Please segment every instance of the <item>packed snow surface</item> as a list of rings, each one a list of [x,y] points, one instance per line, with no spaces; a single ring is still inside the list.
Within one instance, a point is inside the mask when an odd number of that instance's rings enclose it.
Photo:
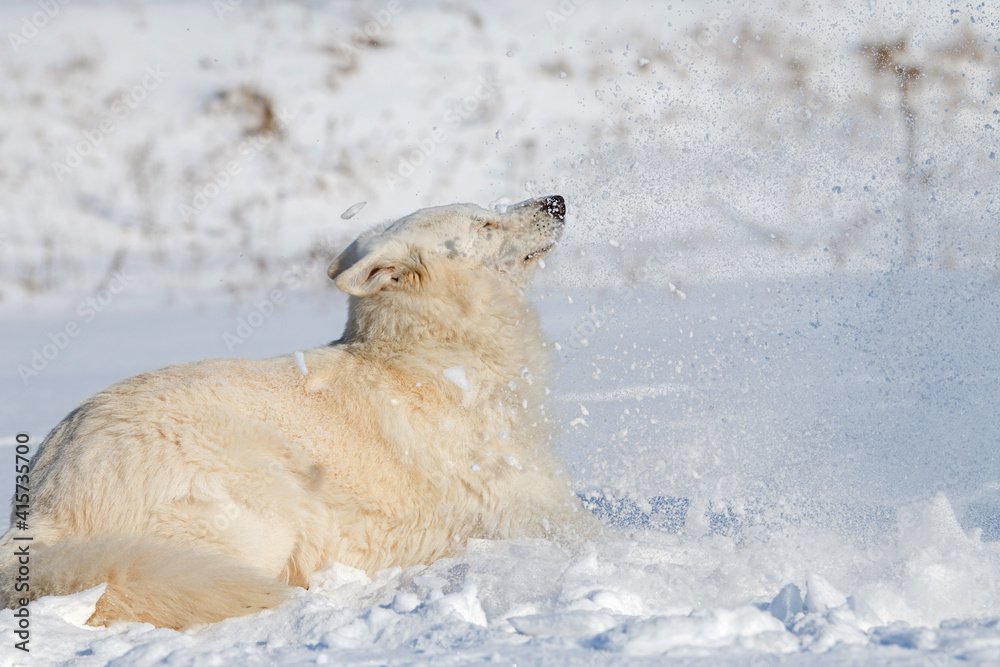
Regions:
[[[0,665],[311,664],[723,665],[1000,663],[1000,184],[999,5],[923,1],[851,3],[542,2],[90,2],[1,4],[0,181],[0,388],[0,491],[13,494],[16,434],[28,434],[31,448],[83,398],[118,379],[159,366],[215,356],[273,356],[330,342],[343,331],[347,301],[325,277],[328,262],[366,227],[425,207],[467,200],[500,208],[532,196],[563,194],[568,205],[566,233],[529,288],[560,369],[547,388],[560,428],[555,448],[569,465],[584,504],[616,530],[614,537],[581,543],[471,541],[465,554],[420,567],[367,574],[334,563],[278,609],[181,633],[138,624],[96,629],[85,625],[102,588],[29,604],[30,654],[15,648],[21,618],[0,610]],[[468,391],[465,369],[455,366],[444,377]]]

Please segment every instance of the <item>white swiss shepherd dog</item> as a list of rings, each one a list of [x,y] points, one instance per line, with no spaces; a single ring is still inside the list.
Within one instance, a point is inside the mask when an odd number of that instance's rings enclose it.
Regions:
[[[501,213],[466,204],[429,208],[366,232],[333,261],[328,274],[349,296],[349,318],[342,338],[328,346],[266,360],[219,359],[169,367],[126,379],[90,397],[58,424],[44,442],[31,465],[30,590],[17,591],[16,529],[0,537],[0,595],[6,608],[40,596],[69,594],[108,582],[89,624],[135,621],[180,629],[276,606],[288,597],[291,586],[306,586],[310,574],[336,561],[367,571],[423,564],[460,552],[467,538],[551,537],[555,539],[585,538],[601,533],[601,525],[572,494],[568,475],[549,447],[553,429],[543,401],[550,355],[523,289],[526,278],[561,236],[566,211],[562,196],[530,199]]]

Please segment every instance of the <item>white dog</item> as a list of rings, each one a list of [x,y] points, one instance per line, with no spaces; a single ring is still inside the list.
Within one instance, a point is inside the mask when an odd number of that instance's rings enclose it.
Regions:
[[[344,337],[328,346],[266,360],[222,359],[169,367],[127,379],[87,399],[53,430],[32,462],[30,531],[11,530],[0,539],[0,585],[6,607],[18,606],[22,598],[67,594],[108,582],[90,625],[134,620],[177,629],[272,607],[287,597],[289,585],[306,586],[308,575],[335,561],[366,570],[427,563],[459,551],[467,539],[525,536],[581,537],[601,530],[571,492],[568,478],[549,448],[552,429],[543,401],[548,353],[522,285],[563,232],[564,199],[553,196],[524,202],[501,213],[466,204],[426,209],[363,234],[332,263],[328,274],[351,298]],[[31,535],[30,591],[16,590],[15,535]]]

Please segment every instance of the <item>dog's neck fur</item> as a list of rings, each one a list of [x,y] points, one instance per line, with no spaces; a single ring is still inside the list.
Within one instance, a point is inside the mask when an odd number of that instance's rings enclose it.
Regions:
[[[378,355],[395,358],[418,356],[423,350],[447,348],[454,352],[457,365],[474,363],[507,378],[526,367],[539,379],[543,378],[548,365],[546,355],[539,355],[537,341],[541,336],[536,314],[517,281],[507,276],[472,270],[439,270],[422,272],[418,289],[385,290],[369,297],[350,297],[348,321],[342,338],[337,342]]]
[[[534,310],[515,278],[487,271],[438,267],[438,271],[426,273],[418,289],[384,290],[368,297],[351,297],[349,304],[349,319],[342,339],[338,342],[347,352],[368,359],[366,364],[390,370],[390,376],[407,390],[393,394],[411,420],[428,419],[440,428],[440,421],[457,408],[477,414],[464,438],[465,456],[475,449],[502,449],[527,466],[539,456],[539,447],[550,440],[552,424],[546,417],[545,390],[550,366],[549,347],[538,343],[542,337]],[[455,465],[456,450],[439,450],[430,439],[400,437],[392,440],[394,456],[412,473],[419,473],[431,486]],[[467,482],[486,498],[490,493],[478,487],[498,475],[505,479],[513,470],[508,463],[497,463],[489,474],[466,472]],[[469,386],[462,392],[443,374],[447,368],[462,366]]]

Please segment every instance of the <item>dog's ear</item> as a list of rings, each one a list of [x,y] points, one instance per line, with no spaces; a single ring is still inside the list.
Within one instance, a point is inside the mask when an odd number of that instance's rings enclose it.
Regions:
[[[366,296],[376,293],[388,285],[395,275],[402,259],[393,260],[392,250],[395,244],[379,244],[372,248],[363,248],[365,239],[362,237],[351,244],[332,262],[328,270],[328,274],[338,288],[346,293],[356,296]]]
[[[365,257],[354,265],[340,273],[335,280],[335,284],[340,290],[355,296],[368,296],[381,290],[388,284],[396,272],[396,266],[389,262],[378,258]]]

